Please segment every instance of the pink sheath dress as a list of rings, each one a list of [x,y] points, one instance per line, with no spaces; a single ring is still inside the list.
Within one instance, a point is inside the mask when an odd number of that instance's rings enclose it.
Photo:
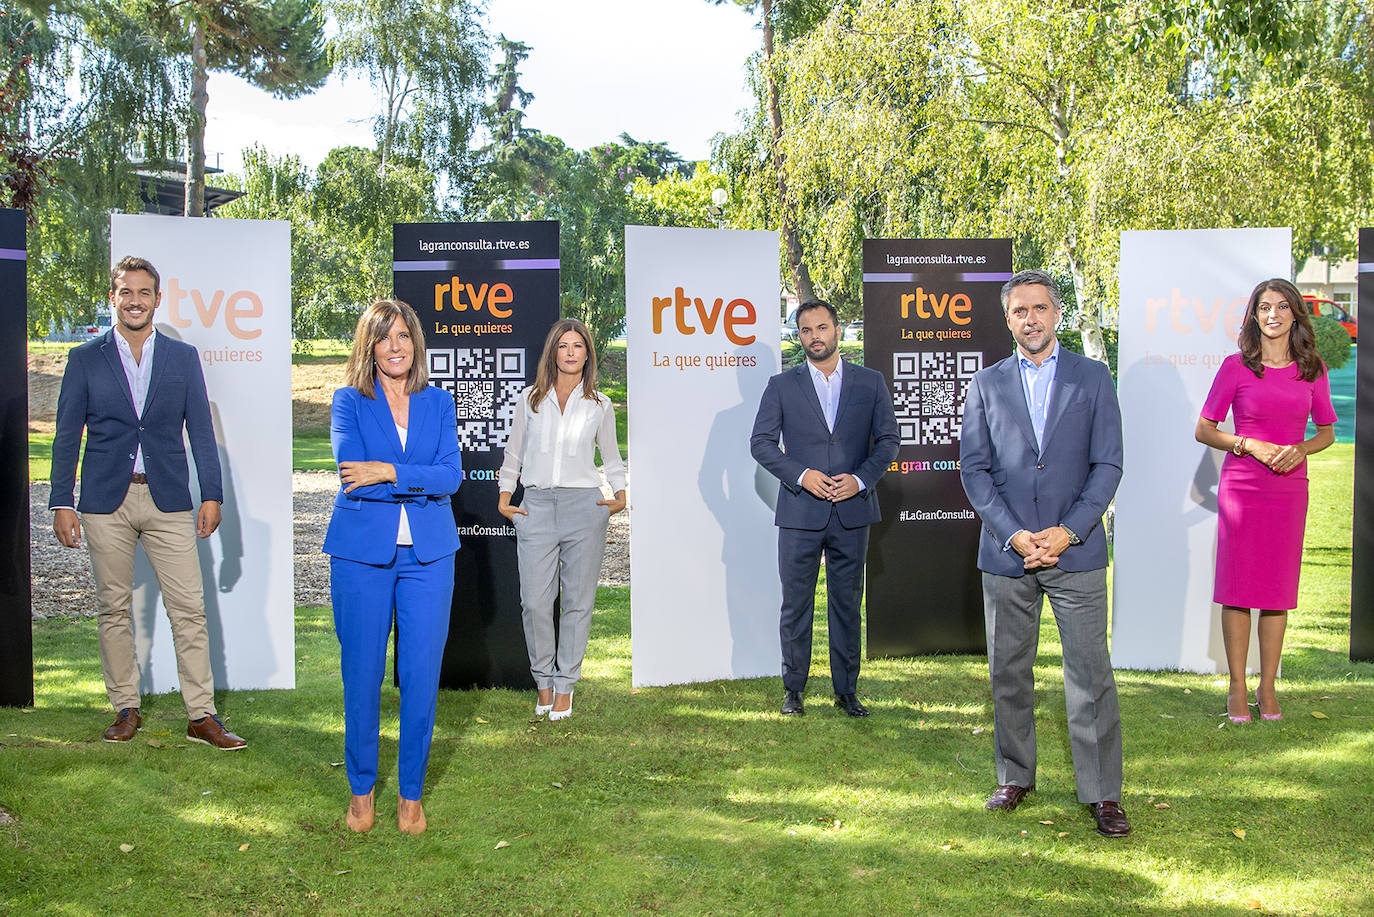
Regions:
[[[1225,455],[1218,490],[1219,520],[1213,602],[1234,607],[1289,611],[1296,607],[1308,495],[1307,464],[1305,460],[1289,473],[1278,475],[1254,456]],[[1262,379],[1246,368],[1238,353],[1228,357],[1220,367],[1200,416],[1220,423],[1232,412],[1236,434],[1285,446],[1304,441],[1309,415],[1316,425],[1334,424],[1337,418],[1331,400],[1329,378],[1325,372],[1312,383],[1300,380],[1296,364],[1282,369],[1265,368]]]

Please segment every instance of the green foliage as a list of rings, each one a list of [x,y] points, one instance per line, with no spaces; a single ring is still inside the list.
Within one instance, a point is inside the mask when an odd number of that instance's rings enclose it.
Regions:
[[[1114,327],[1102,328],[1102,334],[1106,347],[1107,363],[1113,379],[1117,379],[1119,347],[1119,336],[1118,329]],[[1080,354],[1084,354],[1081,332],[1077,328],[1061,326],[1056,332],[1056,339],[1068,350]]]
[[[324,42],[324,17],[318,0],[155,0],[149,12],[150,24],[161,30],[168,51],[191,56],[191,32],[197,27],[203,29],[208,70],[233,73],[280,98],[294,98],[312,91],[325,83],[330,70]]]
[[[77,3],[27,3],[0,0],[0,73],[22,68],[8,111],[0,111],[0,129],[45,164],[56,183],[30,202],[28,249],[30,336],[42,336],[63,324],[92,321],[105,300],[108,287],[109,211],[141,210],[131,159],[168,159],[178,150],[186,109],[186,68],[167,54],[123,4],[94,0]]]
[[[758,102],[737,133],[717,141],[712,163],[731,180],[731,226],[775,229],[783,224],[766,110],[766,76],[772,76],[780,95],[784,174],[816,292],[838,305],[842,319],[856,318],[860,308],[859,252],[863,238],[1011,237],[1017,267],[1046,267],[1067,276],[1076,306],[1070,316],[1091,355],[1105,356],[1099,330],[1114,323],[1121,230],[1291,225],[1298,263],[1317,245],[1348,258],[1355,244],[1353,228],[1374,218],[1374,17],[1349,0],[1249,5],[1223,0],[1171,5],[1141,0],[1104,6],[1057,0],[1047,4],[1016,0],[961,4],[940,0],[855,0],[831,5],[826,15],[783,43],[770,64],[758,61],[750,76]]]
[[[475,218],[497,220],[530,219],[558,220],[560,224],[560,257],[561,313],[587,323],[599,352],[622,331],[624,320],[624,226],[644,218],[644,206],[634,198],[635,183],[683,173],[687,165],[662,143],[642,142],[622,133],[619,143],[602,144],[584,151],[572,151],[558,138],[527,129],[508,144],[494,146],[484,172],[469,200]]]
[[[634,180],[631,190],[632,197],[641,210],[643,223],[650,225],[681,227],[713,228],[723,223],[731,206],[728,198],[725,207],[717,208],[712,201],[712,194],[718,189],[727,189],[728,177],[713,172],[707,162],[697,162],[690,177],[675,169],[657,180],[641,175]]]
[[[277,157],[256,146],[244,152],[244,173],[229,177],[223,184],[245,192],[245,196],[215,211],[222,217],[289,220],[292,225],[292,329],[296,338],[348,337],[362,309],[373,300],[392,295],[392,223],[434,220],[434,175],[420,166],[395,162],[383,175],[378,151],[352,147],[333,149],[312,175],[296,157]]]
[[[444,178],[444,186],[450,194],[460,194],[472,178],[471,138],[481,116],[481,95],[487,80],[488,41],[481,24],[482,5],[474,0],[408,0],[400,5],[392,0],[328,0],[329,9],[339,28],[329,51],[336,67],[365,75],[382,97],[382,110],[375,115],[374,124],[383,172],[391,167],[393,159],[403,159],[415,167],[425,167]]]
[[[1326,316],[1311,316],[1315,338],[1316,348],[1324,363],[1331,369],[1341,369],[1350,358],[1352,350],[1350,336],[1344,327],[1334,319]]]

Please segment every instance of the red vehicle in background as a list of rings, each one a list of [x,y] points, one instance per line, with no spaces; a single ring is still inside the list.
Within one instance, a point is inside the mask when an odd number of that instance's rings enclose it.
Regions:
[[[1328,317],[1337,321],[1348,333],[1352,342],[1357,341],[1357,323],[1355,318],[1342,306],[1330,300],[1317,297],[1306,293],[1303,298],[1312,314]]]

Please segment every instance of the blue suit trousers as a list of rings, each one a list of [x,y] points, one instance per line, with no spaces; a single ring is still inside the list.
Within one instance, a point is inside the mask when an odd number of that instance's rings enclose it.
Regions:
[[[380,694],[393,616],[398,630],[396,663],[400,686],[400,715],[397,775],[400,796],[411,801],[422,798],[436,711],[439,674],[449,626],[454,575],[453,554],[447,554],[427,564],[417,560],[411,546],[398,546],[393,561],[381,566],[331,557],[331,592],[336,630],[341,650],[341,673],[344,689],[346,771],[353,795],[366,795],[377,781],[380,720]]]

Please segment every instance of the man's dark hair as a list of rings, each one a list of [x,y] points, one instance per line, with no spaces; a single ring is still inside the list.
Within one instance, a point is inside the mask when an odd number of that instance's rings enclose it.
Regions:
[[[1001,287],[1001,303],[1005,315],[1008,310],[1009,295],[1015,288],[1024,285],[1040,285],[1046,287],[1052,302],[1056,310],[1062,310],[1062,297],[1057,284],[1053,277],[1045,271],[1034,269],[1028,269],[1016,273]]]
[[[814,309],[824,309],[828,311],[833,325],[838,325],[838,320],[837,311],[833,305],[826,301],[818,299],[812,299],[800,304],[796,313],[798,324],[800,324],[801,317],[804,312]]]
[[[154,295],[158,294],[160,290],[160,274],[148,260],[134,256],[125,256],[111,269],[110,276],[111,292],[115,290],[119,279],[123,274],[133,271],[142,271],[149,274],[154,282]]]

